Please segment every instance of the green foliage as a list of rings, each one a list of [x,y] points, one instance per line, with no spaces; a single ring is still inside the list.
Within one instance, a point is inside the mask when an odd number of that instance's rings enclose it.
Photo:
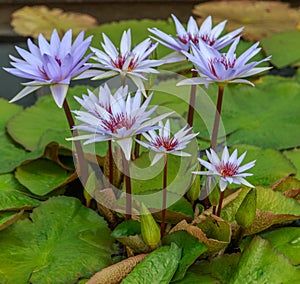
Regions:
[[[67,197],[56,197],[44,202],[41,206],[34,210],[29,219],[20,220],[0,233],[0,256],[3,261],[0,268],[0,279],[6,283],[23,283],[27,282],[40,284],[47,283],[73,283],[80,277],[84,277],[91,276],[94,272],[107,266],[111,263],[110,256],[112,252],[112,239],[108,228],[106,222],[93,211],[81,205],[78,199]]]
[[[133,270],[121,283],[124,284],[136,284],[141,283],[150,284],[155,283],[168,284],[172,278],[179,264],[181,257],[181,249],[174,243],[172,243],[171,246],[164,246],[157,249],[146,257],[143,261],[138,264]]]

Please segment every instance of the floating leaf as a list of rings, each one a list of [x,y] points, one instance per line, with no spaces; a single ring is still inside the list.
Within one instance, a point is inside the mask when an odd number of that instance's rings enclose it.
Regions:
[[[188,268],[195,262],[197,258],[207,250],[206,245],[203,243],[199,242],[199,240],[189,234],[185,231],[177,231],[166,236],[163,240],[163,245],[170,245],[172,242],[182,249],[182,257],[180,261],[176,272],[171,281],[176,281],[183,278]]]
[[[51,95],[47,95],[38,99],[35,105],[26,109],[22,112],[12,118],[7,125],[7,129],[12,138],[23,146],[29,151],[33,151],[37,149],[43,149],[51,142],[57,142],[60,146],[70,150],[72,149],[72,142],[66,140],[66,138],[72,136],[63,110],[58,108]],[[89,86],[77,86],[68,90],[68,102],[72,110],[76,110],[80,109],[79,104],[74,100],[73,96],[80,96],[84,93],[86,93]],[[94,154],[97,153],[101,155],[105,155],[107,148],[107,143],[98,143],[84,147],[83,146],[85,152]]]
[[[277,191],[281,192],[286,196],[288,197],[297,199],[297,197],[300,193],[300,180],[296,179],[297,178],[290,176],[288,176],[284,178],[273,184],[271,188],[275,191]]]
[[[284,32],[272,35],[267,38],[263,39],[261,43],[267,54],[268,55],[272,55],[271,60],[272,64],[278,68],[282,68],[296,62],[296,61],[300,60],[300,56],[298,51],[300,47],[300,31],[287,31],[289,32]],[[284,46],[284,49],[281,47]]]
[[[5,127],[9,119],[13,117],[22,111],[22,107],[18,105],[9,103],[5,99],[0,98],[0,111],[1,115],[0,120],[0,146],[1,144],[0,151],[1,160],[0,169],[0,173],[5,173],[13,171],[15,167],[22,163],[24,161],[28,159],[34,159],[41,156],[43,153],[43,151],[37,151],[33,153],[28,153],[23,148],[18,145],[7,135]]]
[[[268,241],[256,236],[251,242],[248,247],[246,247],[242,254],[236,270],[229,283],[235,284],[242,283],[248,284],[253,283],[272,283],[276,284],[283,283],[298,283],[300,280],[300,273],[298,269],[290,264],[288,260],[284,257],[276,252]]]
[[[81,277],[89,277],[97,271],[111,264],[110,256],[112,252],[112,248],[113,240],[110,236],[110,232],[105,221],[95,212],[81,205],[78,199],[67,197],[54,197],[45,202],[39,207],[34,210],[29,219],[20,220],[0,233],[0,258],[6,260],[1,263],[0,272],[0,279],[6,283],[31,283],[35,284],[58,283],[73,283]]]
[[[243,37],[249,40],[259,40],[277,32],[286,31],[296,29],[297,25],[300,21],[300,15],[298,9],[290,8],[288,3],[277,2],[273,1],[211,1],[206,3],[202,3],[195,6],[193,10],[194,14],[201,17],[201,23],[208,15],[213,15],[213,21],[217,23],[224,20],[228,20],[226,27],[228,31],[234,30],[244,25]]]
[[[299,179],[300,179],[300,149],[293,149],[295,150],[285,151],[282,153],[293,163],[297,170],[297,174],[294,176]]]
[[[21,211],[9,211],[1,212],[0,210],[0,231],[4,229],[15,222],[21,217],[24,212],[23,210]]]
[[[96,25],[97,23],[96,19],[89,15],[79,13],[69,12],[65,12],[61,9],[58,8],[50,9],[46,6],[41,6],[26,6],[16,11],[12,15],[12,20],[11,24],[13,27],[15,32],[21,35],[26,37],[30,36],[36,38],[41,33],[49,40],[54,29],[56,29],[61,36],[71,28],[74,36],[83,30],[90,28]]]
[[[300,84],[293,78],[284,78],[277,76],[264,76],[257,81],[254,88],[250,86],[234,84],[229,84],[225,89],[221,116],[224,127],[228,136],[226,140],[227,145],[247,144],[265,148],[285,149],[300,146],[300,132],[296,131],[300,126],[300,114],[299,110],[300,100]],[[199,136],[208,141],[209,135],[206,130],[206,124],[196,116],[194,122],[200,130]],[[217,88],[214,86],[210,86],[207,91],[212,99],[216,102],[217,96]],[[225,136],[221,130],[219,137]]]
[[[261,237],[269,240],[274,248],[280,253],[282,254],[290,260],[293,265],[299,265],[300,263],[300,228],[298,227],[284,227],[286,228],[282,228],[276,229],[272,231],[260,234]]]
[[[44,159],[37,159],[39,160],[32,161],[21,166],[16,169],[15,175],[19,182],[30,190],[34,194],[41,196],[43,196],[60,187],[72,181],[77,177],[76,173],[66,171],[53,161]]]
[[[30,197],[26,195],[27,193],[25,188],[16,180],[12,174],[5,174],[0,176],[0,211],[9,210],[20,210],[24,209],[27,210],[32,209],[40,205],[39,201]]]
[[[172,278],[178,266],[181,256],[181,249],[176,244],[172,243],[170,247],[168,246],[164,246],[156,250],[148,255],[145,259],[136,266],[133,270],[121,283],[124,284],[136,284],[141,283],[148,284],[157,283],[164,284],[168,284]]]
[[[300,204],[297,203],[297,201],[291,198],[288,198],[280,192],[276,192],[270,189],[265,188],[261,187],[256,187],[257,197],[257,206],[256,215],[254,220],[251,226],[245,228],[244,233],[246,235],[253,234],[264,230],[275,224],[283,223],[288,221],[297,220],[300,216]],[[248,188],[243,188],[235,194],[236,198],[222,209],[221,217],[230,222],[234,222],[234,217],[240,205],[250,189]]]
[[[219,218],[217,223],[214,218],[209,218],[205,224],[205,222],[201,225],[198,224],[197,226],[189,224],[184,220],[177,224],[170,232],[170,233],[182,230],[187,231],[191,235],[196,238],[201,242],[205,243],[207,250],[204,254],[206,256],[218,252],[229,244],[231,236],[231,232],[229,224],[225,222]],[[217,229],[220,227],[220,230]],[[202,228],[198,227],[201,226]]]

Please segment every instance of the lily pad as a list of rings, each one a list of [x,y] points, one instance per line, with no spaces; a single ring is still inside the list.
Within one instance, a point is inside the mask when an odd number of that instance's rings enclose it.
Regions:
[[[286,228],[282,228],[276,229],[272,231],[261,234],[260,235],[261,237],[269,240],[274,248],[280,253],[282,254],[290,260],[293,265],[299,265],[300,263],[300,228],[298,227],[284,227]]]
[[[209,15],[213,15],[213,21],[217,23],[224,20],[228,20],[226,27],[228,31],[234,30],[243,26],[244,26],[243,37],[249,40],[259,40],[277,32],[286,31],[296,29],[297,25],[300,21],[299,11],[296,9],[290,8],[288,3],[284,3],[275,1],[210,1],[209,2],[196,5],[193,10],[194,14],[201,17],[200,23]]]
[[[247,85],[228,84],[225,88],[221,116],[227,135],[226,141],[227,145],[247,144],[265,148],[287,149],[299,146],[300,134],[297,130],[300,126],[300,114],[298,106],[300,103],[300,84],[292,78],[284,78],[277,76],[262,76],[256,83],[254,88]],[[201,130],[199,136],[206,140],[210,139],[207,130],[206,124],[199,120],[195,117],[194,124],[198,126]],[[216,102],[217,90],[216,86],[210,86],[207,91],[212,99]],[[222,138],[222,131],[218,136]]]
[[[24,212],[24,210],[20,211],[7,211],[1,212],[0,210],[0,231],[4,229],[15,222],[21,217]]]
[[[300,60],[300,56],[298,51],[300,47],[300,31],[289,31],[271,35],[267,38],[263,39],[261,43],[268,56],[269,55],[272,55],[271,60],[272,64],[278,68],[282,68],[286,66],[290,65]],[[284,46],[284,48],[281,47]]]
[[[178,266],[181,256],[181,249],[174,243],[172,243],[171,246],[164,246],[158,249],[151,253],[135,267],[131,273],[120,283],[125,284],[136,284],[140,283],[149,284],[155,283],[168,284],[172,278]]]
[[[242,254],[234,275],[229,283],[235,284],[240,283],[250,284],[251,283],[272,283],[276,284],[283,283],[298,283],[300,280],[300,271],[296,267],[292,266],[288,259],[279,254],[273,249],[271,245],[268,241],[256,236],[251,242],[248,247],[246,247]]]
[[[170,234],[163,239],[163,244],[170,245],[173,241],[178,247],[182,248],[182,257],[180,261],[176,272],[171,281],[176,281],[181,279],[184,277],[187,270],[196,260],[197,258],[207,250],[206,245],[203,243],[199,242],[199,240],[189,234],[185,231],[177,231],[171,234]]]
[[[297,170],[297,172],[295,176],[296,178],[300,179],[300,149],[293,149],[295,150],[285,151],[282,153],[293,163]]]
[[[27,190],[18,182],[12,174],[5,174],[0,176],[0,211],[11,210],[20,210],[24,209],[27,210],[32,209],[40,205],[39,201],[28,196]]]
[[[111,264],[110,256],[112,252],[112,248],[113,240],[110,236],[110,232],[105,221],[95,212],[81,205],[78,199],[67,197],[56,197],[50,199],[34,210],[29,219],[20,220],[0,233],[0,258],[7,260],[2,262],[0,270],[0,278],[7,283],[36,283],[40,284],[49,283],[73,283],[83,276],[87,278],[97,271]]]
[[[51,142],[57,142],[60,146],[72,150],[72,142],[66,140],[66,138],[72,136],[63,110],[58,108],[51,95],[47,95],[38,99],[35,105],[26,109],[22,112],[12,118],[7,125],[7,129],[11,137],[20,144],[30,151],[33,151],[37,149],[43,149]],[[76,110],[80,109],[80,105],[75,100],[73,96],[80,96],[85,93],[90,86],[77,86],[68,90],[68,102],[71,110]],[[83,147],[85,152],[92,153],[97,153],[104,156],[107,150],[107,143],[96,143],[95,145]]]
[[[12,20],[11,24],[13,27],[15,32],[21,35],[26,37],[30,36],[36,38],[41,33],[49,40],[54,29],[56,29],[61,36],[71,28],[74,36],[83,30],[90,28],[96,25],[97,23],[96,19],[89,15],[85,14],[70,12],[65,12],[61,9],[58,8],[50,9],[46,6],[43,5],[39,6],[26,6],[16,11],[12,15]]]
[[[32,161],[21,166],[16,169],[15,175],[19,182],[30,190],[34,194],[41,196],[43,196],[60,187],[68,183],[77,178],[77,174],[73,172],[69,172],[61,167],[56,163],[50,160],[42,159],[37,159],[39,160]]]
[[[11,104],[7,101],[1,98],[0,99],[0,111],[1,115],[0,120],[0,145],[1,143],[0,152],[1,160],[0,169],[0,173],[7,173],[13,171],[15,167],[22,163],[24,161],[28,159],[33,159],[39,157],[43,154],[43,151],[38,151],[31,153],[26,152],[24,148],[17,144],[7,135],[6,130],[6,125],[9,120],[10,119],[22,111],[22,107],[15,104]]]

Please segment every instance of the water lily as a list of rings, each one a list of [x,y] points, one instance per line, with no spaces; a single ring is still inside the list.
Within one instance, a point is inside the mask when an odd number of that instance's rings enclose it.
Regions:
[[[162,60],[152,60],[148,58],[156,48],[158,44],[153,44],[150,39],[147,39],[137,45],[131,50],[131,32],[130,29],[123,32],[120,45],[120,50],[118,50],[107,36],[103,34],[104,43],[102,43],[103,51],[93,47],[90,48],[96,55],[92,58],[99,63],[93,64],[94,70],[90,70],[89,74],[93,76],[93,80],[102,79],[120,75],[124,84],[126,76],[134,82],[138,89],[142,90],[142,93],[145,94],[145,89],[143,81],[148,79],[144,75],[151,73],[159,73],[156,69],[152,68],[162,64]]]
[[[81,111],[74,111],[77,120],[83,123],[82,124],[74,126],[74,129],[88,132],[91,134],[82,135],[67,139],[70,140],[86,140],[83,144],[88,144],[98,142],[112,140],[119,144],[124,153],[126,159],[130,160],[132,146],[133,136],[157,128],[156,123],[171,114],[169,113],[163,114],[151,119],[149,118],[157,108],[159,106],[155,106],[148,110],[147,109],[152,97],[152,93],[142,104],[142,95],[139,89],[133,97],[128,93],[126,97],[123,95],[113,95],[109,88],[103,88],[101,89],[98,101],[92,108],[88,102],[96,100],[92,94],[90,99],[86,96],[82,101],[77,99],[85,110]],[[109,101],[109,105],[102,102],[103,97],[106,103]],[[120,94],[124,91],[119,89]]]
[[[255,67],[263,62],[270,60],[270,56],[258,61],[253,61],[249,62],[261,49],[258,42],[253,45],[237,58],[235,51],[241,37],[237,37],[232,44],[227,53],[222,53],[215,49],[201,42],[197,46],[192,43],[192,54],[187,52],[183,52],[188,59],[193,63],[200,77],[193,78],[184,80],[178,83],[178,85],[199,84],[203,84],[207,85],[210,83],[216,82],[217,84],[224,85],[228,83],[245,83],[254,86],[254,84],[248,80],[243,78],[249,77],[270,69],[272,67]]]
[[[238,152],[236,148],[230,156],[227,146],[226,148],[225,146],[221,157],[220,159],[213,149],[206,152],[209,162],[206,161],[200,158],[198,159],[201,165],[208,169],[208,171],[204,171],[192,172],[195,174],[211,176],[218,178],[221,192],[225,190],[228,184],[242,184],[252,188],[255,187],[244,178],[246,177],[254,175],[250,173],[244,173],[249,169],[255,166],[255,160],[248,163],[242,166],[240,166],[246,155],[245,151],[238,159]]]
[[[84,32],[82,32],[77,36],[72,45],[72,30],[68,30],[61,40],[60,39],[56,30],[54,30],[49,43],[42,34],[39,35],[38,40],[38,45],[35,45],[29,38],[27,42],[29,51],[18,47],[16,47],[17,50],[22,59],[20,59],[10,55],[12,68],[3,68],[8,72],[16,76],[33,80],[24,84],[26,87],[19,92],[10,102],[14,102],[22,98],[45,85],[49,85],[53,97],[57,105],[61,108],[65,99],[69,85],[71,80],[75,78],[86,70],[91,66],[84,63],[93,55],[90,54],[83,58],[91,42],[92,37],[84,38]]]
[[[192,43],[197,46],[200,42],[219,50],[233,42],[234,38],[244,29],[242,28],[238,29],[224,35],[220,36],[223,31],[227,21],[226,20],[218,24],[214,27],[212,27],[212,17],[210,16],[206,17],[199,29],[196,20],[192,17],[190,17],[187,25],[187,29],[185,29],[178,19],[172,14],[172,18],[174,22],[176,29],[176,37],[165,33],[156,28],[150,28],[149,31],[155,35],[151,37],[165,46],[171,49],[180,53],[183,51],[189,52]],[[171,57],[174,61],[178,61],[186,59],[185,55],[179,54],[177,56]]]
[[[191,141],[194,138],[199,134],[197,133],[191,133],[191,128],[187,125],[172,136],[170,134],[170,123],[168,119],[164,125],[162,121],[159,122],[159,127],[158,134],[155,130],[151,130],[147,133],[142,134],[148,142],[137,140],[136,141],[143,146],[151,150],[157,152],[153,159],[151,165],[153,165],[159,161],[165,154],[171,154],[179,156],[192,156],[188,153],[182,151]]]

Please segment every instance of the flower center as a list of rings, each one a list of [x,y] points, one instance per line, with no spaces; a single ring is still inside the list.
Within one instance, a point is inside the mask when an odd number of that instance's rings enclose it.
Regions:
[[[209,38],[211,37],[207,34],[203,35],[200,36],[203,41],[210,46],[213,46],[216,40],[213,38]]]
[[[184,44],[186,44],[190,42],[192,42],[196,44],[199,42],[199,37],[196,33],[196,35],[192,35],[191,33],[187,33],[186,35],[181,36],[177,35],[178,39]]]
[[[212,74],[219,79],[221,79],[220,78],[216,71],[215,65],[220,64],[221,64],[224,66],[225,70],[232,69],[234,68],[236,62],[236,58],[234,57],[233,59],[225,57],[227,56],[223,54],[221,58],[215,57],[214,59],[210,59],[209,62],[209,68]]]
[[[216,170],[224,177],[230,177],[235,175],[238,174],[238,167],[237,165],[233,163],[227,162],[226,164],[222,163],[220,165],[216,166]]]
[[[158,148],[162,147],[166,149],[167,151],[171,151],[174,150],[179,143],[179,141],[174,137],[171,138],[167,137],[156,137],[155,141],[153,143],[154,146]]]
[[[126,129],[127,130],[131,128],[135,122],[137,120],[134,118],[128,118],[126,114],[121,113],[114,116],[112,115],[111,114],[110,119],[104,120],[102,120],[103,125],[106,130],[110,130],[113,133],[117,133],[118,130],[125,127]]]
[[[127,59],[130,55],[131,54],[123,56],[118,55],[118,56],[114,62],[112,59],[112,65],[121,70],[123,70],[124,65]],[[135,67],[135,65],[137,61],[137,59],[134,60],[134,56],[132,56],[132,59],[131,59],[127,68],[127,71],[132,71]]]

